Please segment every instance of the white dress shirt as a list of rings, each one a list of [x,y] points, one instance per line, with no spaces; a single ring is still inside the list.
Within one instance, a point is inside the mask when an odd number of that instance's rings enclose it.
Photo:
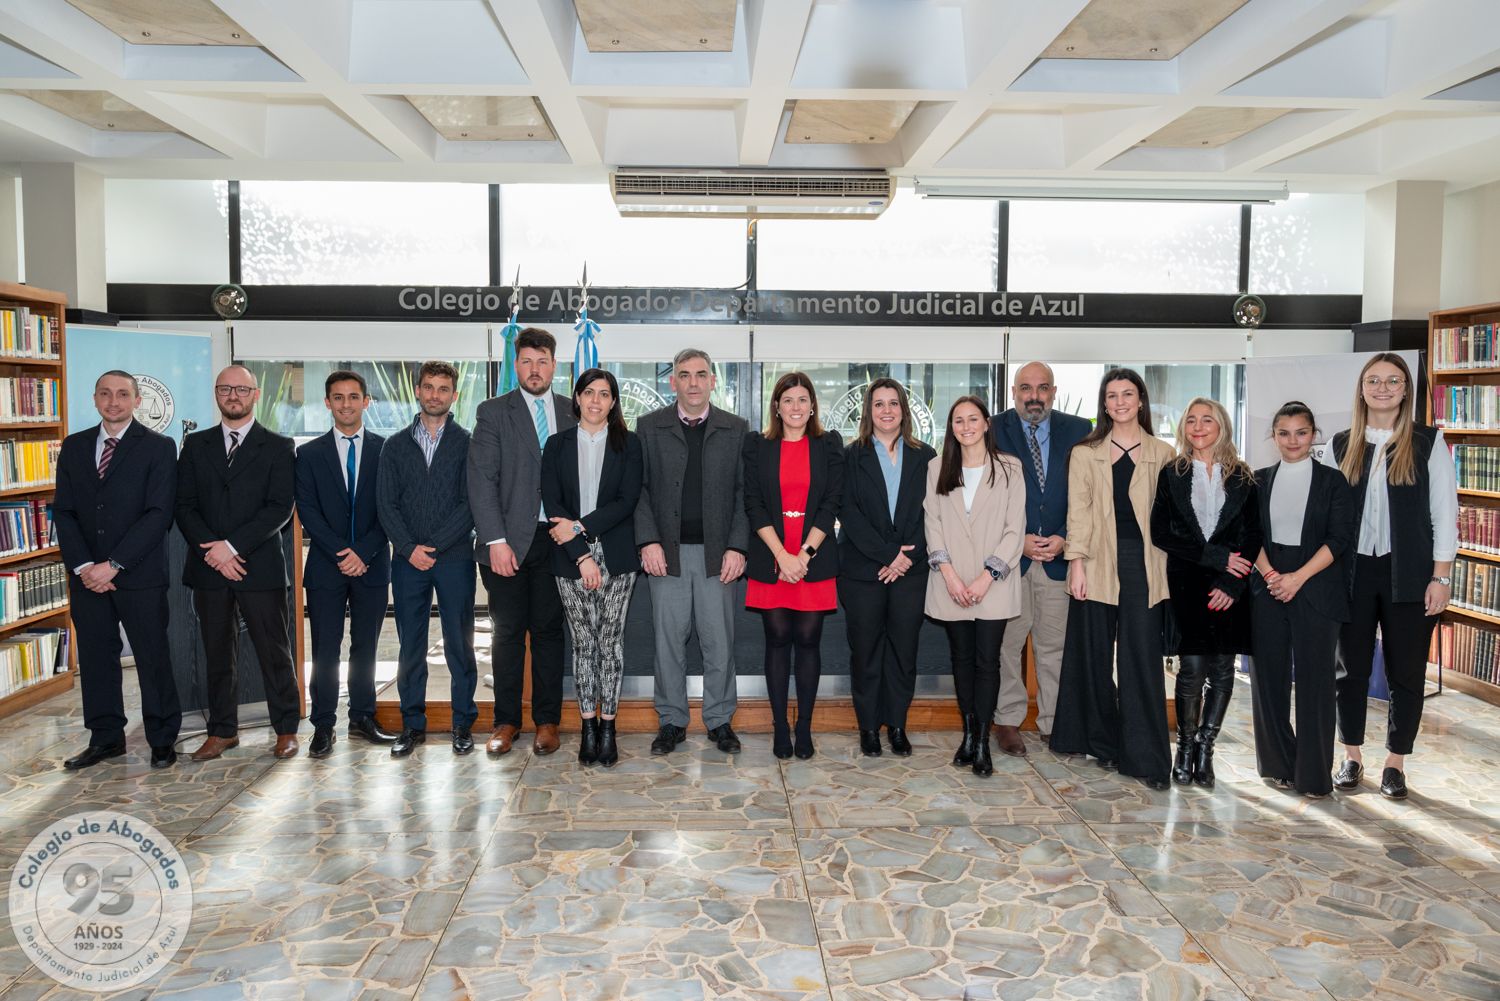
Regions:
[[[1191,504],[1205,541],[1213,536],[1225,499],[1224,480],[1222,463],[1214,463],[1211,472],[1205,463],[1195,459],[1192,463]]]
[[[1457,498],[1456,473],[1451,452],[1444,439],[1442,431],[1438,429],[1428,462],[1429,506],[1433,530],[1433,562],[1451,562],[1457,554]],[[1391,553],[1390,513],[1388,504],[1386,446],[1393,434],[1391,429],[1366,428],[1365,441],[1375,446],[1375,456],[1366,486],[1357,554],[1380,557]],[[1325,449],[1323,460],[1326,464],[1338,468],[1332,447]]]
[[[338,457],[339,467],[342,473],[347,477],[348,461],[347,457],[349,448],[353,447],[355,451],[355,473],[356,485],[358,480],[360,466],[363,456],[363,437],[364,431],[362,425],[348,437],[355,439],[352,443],[346,439],[345,434],[336,427],[333,430]]]
[[[232,443],[230,436],[231,429],[238,435],[238,445],[243,445],[248,434],[255,423],[253,416],[242,426],[232,429],[224,421],[220,424],[226,455],[227,455]]]
[[[588,433],[580,424],[578,431],[577,463],[580,488],[579,518],[583,517],[593,512],[598,507],[598,491],[608,434],[608,426],[595,433]]]
[[[95,458],[96,470],[102,457],[106,440],[112,437],[117,440],[117,446],[129,429],[133,422],[133,418],[129,418],[118,432],[111,434],[107,431],[102,421],[101,422],[98,435],[96,439]]]

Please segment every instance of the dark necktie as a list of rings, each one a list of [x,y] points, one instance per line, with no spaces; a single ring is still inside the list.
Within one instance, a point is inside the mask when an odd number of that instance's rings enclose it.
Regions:
[[[226,454],[226,465],[231,466],[240,443],[238,431],[232,430],[229,432],[231,443]]]
[[[355,541],[354,519],[356,482],[356,453],[355,448],[356,436],[343,436],[348,445],[346,452],[346,460],[348,505],[350,518],[349,533],[351,543]]]
[[[1028,424],[1029,434],[1029,448],[1034,469],[1039,484],[1043,489],[1045,486],[1045,474],[1042,455],[1037,434],[1037,424]]]
[[[119,440],[117,437],[108,437],[105,441],[98,465],[98,476],[102,479],[105,475],[110,464]]]
[[[690,428],[697,427],[706,419],[700,415],[699,417],[686,417],[682,418],[684,425]]]

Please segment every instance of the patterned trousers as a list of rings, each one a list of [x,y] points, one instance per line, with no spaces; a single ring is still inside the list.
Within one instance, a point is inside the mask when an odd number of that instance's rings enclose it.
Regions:
[[[601,547],[596,542],[592,547],[595,560],[604,569],[602,586],[596,590],[586,590],[581,579],[557,578],[557,584],[573,642],[573,668],[577,700],[581,716],[596,714],[612,717],[616,714],[623,672],[623,638],[628,610],[637,574],[610,575],[603,564]]]

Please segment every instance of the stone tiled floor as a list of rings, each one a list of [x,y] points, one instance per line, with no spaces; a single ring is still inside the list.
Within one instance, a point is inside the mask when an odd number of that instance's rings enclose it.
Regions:
[[[862,759],[853,735],[819,734],[813,760],[776,762],[765,736],[746,735],[744,754],[726,760],[699,733],[667,760],[648,756],[649,735],[629,735],[614,770],[580,768],[573,738],[552,758],[531,758],[527,740],[505,759],[456,758],[439,736],[404,762],[363,744],[340,741],[331,759],[274,762],[259,731],[219,762],[152,773],[138,753],[73,777],[59,764],[82,744],[77,692],[0,723],[0,860],[6,871],[44,823],[93,806],[119,809],[151,823],[175,841],[193,875],[195,911],[186,942],[165,974],[119,998],[722,999],[856,1001],[923,999],[1500,999],[1500,711],[1454,693],[1430,701],[1406,804],[1383,801],[1372,786],[1316,803],[1264,785],[1255,774],[1247,687],[1240,685],[1218,750],[1219,788],[1158,791],[1031,743],[1027,760],[1002,758],[988,781],[948,766],[953,734],[915,734],[913,758]],[[0,991],[7,999],[75,997],[29,966],[7,921],[0,922]]]

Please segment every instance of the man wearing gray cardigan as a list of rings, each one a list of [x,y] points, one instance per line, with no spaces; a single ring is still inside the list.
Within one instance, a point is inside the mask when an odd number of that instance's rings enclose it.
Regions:
[[[743,576],[749,531],[745,509],[741,450],[748,422],[709,404],[716,380],[708,353],[691,347],[676,354],[670,380],[677,402],[638,418],[636,429],[645,457],[645,480],[635,516],[635,534],[652,599],[656,649],[654,699],[660,730],[651,747],[652,755],[668,755],[685,737],[689,719],[685,654],[691,627],[696,625],[703,662],[702,718],[719,751],[735,754],[741,746],[730,724],[737,706],[733,651],[733,622],[744,593],[737,582]]]

